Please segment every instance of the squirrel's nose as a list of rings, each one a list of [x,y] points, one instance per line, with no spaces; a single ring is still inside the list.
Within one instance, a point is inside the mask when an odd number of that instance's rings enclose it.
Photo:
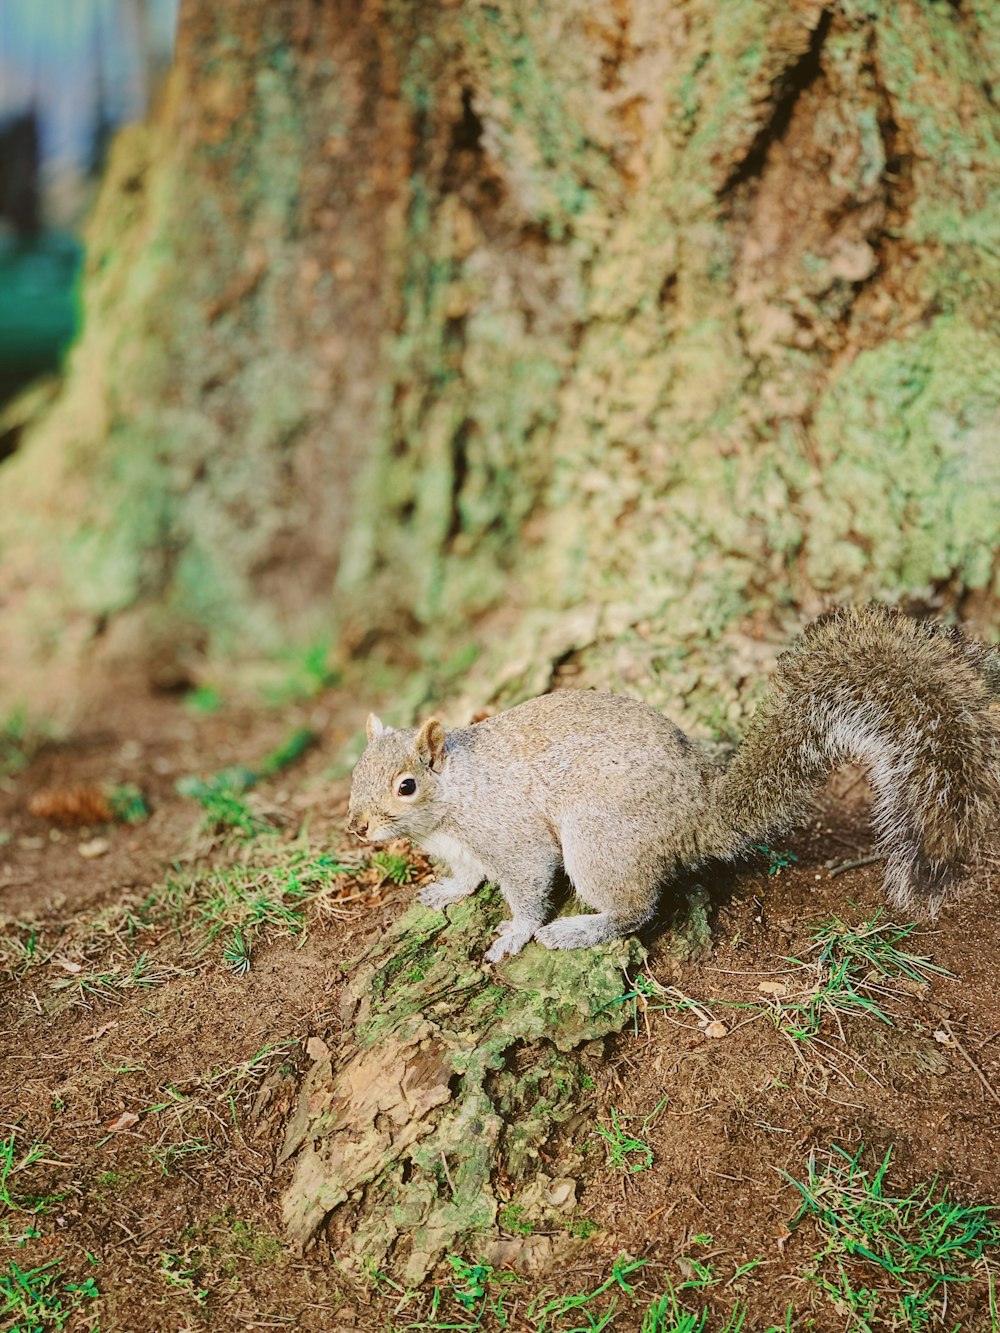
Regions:
[[[358,813],[349,818],[347,827],[349,831],[363,838],[367,832],[368,826],[368,822],[366,818]]]

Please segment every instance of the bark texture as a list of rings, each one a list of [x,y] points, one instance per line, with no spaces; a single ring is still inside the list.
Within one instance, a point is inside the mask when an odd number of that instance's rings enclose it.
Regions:
[[[488,669],[545,659],[543,675],[521,674],[517,688],[536,686],[573,650],[626,635],[700,645],[758,608],[812,609],[823,598],[878,594],[948,600],[996,625],[1000,496],[1000,153],[995,95],[1000,16],[985,0],[683,2],[636,0],[468,3],[192,1],[185,9],[173,95],[158,125],[123,138],[90,233],[85,328],[60,401],[0,470],[0,593],[10,642],[3,668],[80,654],[99,637],[122,650],[166,639],[174,655],[206,642],[250,652],[316,634],[335,610],[351,645],[378,631],[453,631],[500,608],[505,636]]]
[[[752,608],[854,595],[983,591],[995,612],[1000,473],[997,209],[1000,168],[990,66],[999,30],[996,9],[916,3],[885,5],[804,3],[638,4],[494,5],[443,11],[433,41],[410,51],[428,102],[409,216],[403,322],[387,438],[369,490],[388,518],[344,582],[383,589],[375,604],[412,606],[425,623],[511,598],[528,608],[526,643],[548,626],[552,657],[647,619],[660,641],[710,637]]]

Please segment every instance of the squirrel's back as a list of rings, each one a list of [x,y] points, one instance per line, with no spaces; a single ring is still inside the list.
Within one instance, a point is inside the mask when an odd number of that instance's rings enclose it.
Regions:
[[[505,802],[532,803],[547,819],[558,818],[566,808],[617,807],[624,813],[643,803],[658,827],[678,829],[677,837],[683,842],[682,825],[702,809],[711,762],[701,747],[658,711],[637,698],[596,691],[570,689],[535,698],[462,729],[448,732],[446,747],[449,763],[445,776],[450,790],[463,806],[486,804],[494,810]]]

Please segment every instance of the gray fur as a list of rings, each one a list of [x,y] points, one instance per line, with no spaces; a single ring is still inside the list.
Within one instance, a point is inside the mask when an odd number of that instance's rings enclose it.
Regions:
[[[831,769],[850,757],[866,765],[875,791],[874,818],[890,901],[910,907],[918,898],[935,911],[945,888],[995,842],[1000,816],[1000,720],[995,707],[1000,654],[939,627],[920,624],[880,607],[842,611],[809,627],[796,647],[781,659],[771,694],[758,711],[741,748],[726,772],[660,713],[636,699],[591,691],[564,691],[534,699],[471,727],[445,733],[433,718],[420,729],[392,730],[369,718],[369,744],[354,770],[348,827],[371,842],[406,835],[451,867],[452,875],[421,890],[421,900],[437,910],[468,895],[484,880],[497,882],[513,915],[485,957],[493,963],[534,937],[550,948],[579,948],[635,931],[653,917],[662,883],[711,856],[732,857],[803,816],[813,791]],[[561,864],[590,913],[548,923],[551,884]],[[417,790],[402,796],[399,783],[411,777]]]

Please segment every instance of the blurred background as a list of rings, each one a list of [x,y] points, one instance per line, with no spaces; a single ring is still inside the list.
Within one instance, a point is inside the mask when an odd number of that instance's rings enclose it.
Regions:
[[[178,0],[17,0],[0,3],[0,403],[38,372],[54,369],[76,329],[77,313],[74,290],[81,254],[80,230],[105,164],[110,141],[119,126],[145,117],[161,86],[173,54]]]

